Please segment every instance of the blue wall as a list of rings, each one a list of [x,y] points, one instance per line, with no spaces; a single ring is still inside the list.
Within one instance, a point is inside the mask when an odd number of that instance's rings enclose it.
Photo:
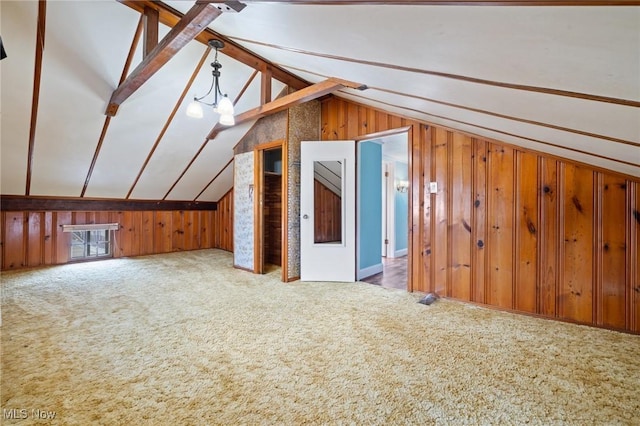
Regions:
[[[395,191],[395,251],[406,249],[408,248],[408,192],[402,193]],[[408,163],[395,162],[395,184],[399,181],[408,181]]]
[[[360,257],[359,268],[364,269],[381,263],[381,250],[382,232],[381,228],[382,218],[382,145],[371,142],[362,142],[358,144],[359,150],[358,160],[359,200],[359,215],[360,232],[359,237]]]

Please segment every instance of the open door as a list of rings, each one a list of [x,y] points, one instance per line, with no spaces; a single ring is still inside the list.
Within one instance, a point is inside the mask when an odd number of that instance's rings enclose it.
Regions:
[[[301,186],[300,190],[301,202],[301,281],[336,281],[351,282],[355,281],[356,267],[356,244],[355,209],[356,203],[355,190],[356,186],[355,141],[308,142],[304,141],[301,145]]]

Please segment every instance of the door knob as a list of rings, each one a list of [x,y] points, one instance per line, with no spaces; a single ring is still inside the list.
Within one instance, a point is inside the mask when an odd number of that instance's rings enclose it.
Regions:
[[[303,217],[303,219],[307,219],[310,217],[306,214],[304,214]]]

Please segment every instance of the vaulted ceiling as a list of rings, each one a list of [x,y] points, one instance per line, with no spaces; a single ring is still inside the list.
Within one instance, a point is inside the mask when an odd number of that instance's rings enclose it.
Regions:
[[[552,2],[459,2],[293,1],[246,1],[240,13],[224,12],[208,23],[208,29],[180,48],[120,104],[114,116],[105,114],[115,91],[147,57],[143,53],[152,31],[144,29],[143,8],[159,9],[159,40],[197,4],[193,1],[1,1],[0,33],[8,56],[0,62],[1,92],[1,194],[130,199],[216,201],[233,186],[233,148],[259,117],[251,112],[272,100],[287,86],[298,89],[333,78],[368,86],[364,92],[344,85],[333,87],[335,95],[423,122],[437,124],[640,177],[640,8],[637,1],[555,2],[574,5],[546,6]],[[212,54],[205,41],[216,36],[228,44],[220,53],[222,90],[236,101],[236,113],[244,122],[223,130],[215,125],[218,116],[208,108],[201,120],[186,117],[186,107],[194,95],[202,95],[210,88]]]

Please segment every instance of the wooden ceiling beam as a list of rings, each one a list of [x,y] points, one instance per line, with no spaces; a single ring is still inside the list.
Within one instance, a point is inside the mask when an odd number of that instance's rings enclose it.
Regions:
[[[159,14],[157,10],[146,6],[143,15],[144,31],[143,54],[143,58],[146,58],[158,44],[159,40]]]
[[[180,210],[217,210],[217,202],[179,200],[160,201],[154,200],[127,200],[107,198],[86,198],[64,197],[32,196],[0,195],[0,211],[157,211]]]
[[[235,121],[236,125],[268,116],[284,110],[296,105],[310,101],[332,93],[337,90],[344,88],[351,88],[361,90],[365,90],[367,86],[357,83],[332,77],[323,81],[299,90],[295,92],[272,101],[240,114],[235,117]],[[206,139],[213,139],[222,130],[219,126],[214,126]]]
[[[25,195],[30,195],[31,183],[35,145],[35,140],[40,93],[40,89],[42,72],[42,64],[45,40],[46,15],[47,5],[46,0],[39,0],[38,7],[35,54],[34,75],[29,136],[28,145],[26,179]]]
[[[224,42],[226,46],[220,51],[226,55],[256,70],[261,71],[267,68],[271,69],[273,78],[292,88],[297,90],[309,86],[309,82],[255,54],[229,38],[210,29],[206,28],[194,38],[207,46],[210,39],[218,39]],[[141,13],[144,13],[144,7],[151,7],[159,11],[159,19],[161,23],[170,27],[174,27],[183,17],[182,13],[161,2],[156,2],[149,0],[116,0],[119,2]]]
[[[200,33],[215,19],[223,13],[211,4],[196,4],[182,17],[162,40],[143,60],[125,81],[113,92],[106,111],[107,116],[115,116],[120,105],[140,87],[175,55],[183,47],[191,41]]]

